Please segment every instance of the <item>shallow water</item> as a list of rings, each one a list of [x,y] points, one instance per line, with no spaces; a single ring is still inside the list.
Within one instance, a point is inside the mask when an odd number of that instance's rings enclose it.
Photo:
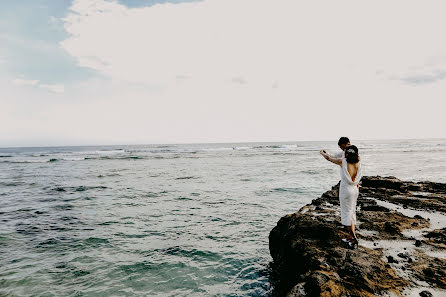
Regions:
[[[338,182],[339,169],[325,160],[318,153],[322,147],[336,153],[338,149],[335,142],[295,142],[291,143],[263,143],[74,147],[0,149],[0,255],[0,295],[9,293],[13,296],[203,296],[263,296],[273,291],[269,281],[268,264],[271,260],[268,248],[268,234],[282,215],[296,211]],[[366,175],[393,175],[406,180],[427,180],[446,182],[446,140],[406,140],[402,141],[363,141],[358,143]]]

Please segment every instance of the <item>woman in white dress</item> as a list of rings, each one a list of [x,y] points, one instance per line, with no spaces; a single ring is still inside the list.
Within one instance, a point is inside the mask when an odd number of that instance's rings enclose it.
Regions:
[[[360,159],[357,146],[351,145],[345,148],[344,154],[341,159],[332,157],[323,150],[320,153],[328,160],[340,166],[341,181],[339,191],[339,195],[341,214],[341,223],[349,230],[349,234],[347,238],[342,240],[351,247],[354,248],[358,243],[355,232],[356,218],[356,205],[359,192],[359,184],[362,174]]]

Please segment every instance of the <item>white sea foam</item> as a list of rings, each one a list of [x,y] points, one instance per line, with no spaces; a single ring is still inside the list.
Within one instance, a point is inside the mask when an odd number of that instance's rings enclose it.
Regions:
[[[243,146],[237,147],[237,146],[232,148],[235,150],[245,150],[252,149],[252,147],[247,146]]]

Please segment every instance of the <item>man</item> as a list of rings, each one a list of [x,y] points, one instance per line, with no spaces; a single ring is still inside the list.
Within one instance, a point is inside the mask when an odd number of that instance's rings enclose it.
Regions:
[[[349,138],[345,137],[341,137],[338,142],[338,145],[342,151],[338,153],[333,156],[329,154],[324,150],[321,150],[320,152],[321,154],[325,159],[334,163],[336,163],[332,161],[335,159],[342,159],[344,152],[345,148],[349,146],[350,146],[350,142]]]

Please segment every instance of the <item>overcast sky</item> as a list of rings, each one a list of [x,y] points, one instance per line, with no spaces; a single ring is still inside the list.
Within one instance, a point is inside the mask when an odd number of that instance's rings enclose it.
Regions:
[[[125,1],[87,0],[37,0],[6,0],[0,2],[0,146],[166,143],[321,140],[335,140],[344,135],[357,139],[423,138],[446,137],[446,56],[445,19],[446,1],[367,1],[228,0],[180,1],[131,0]]]

